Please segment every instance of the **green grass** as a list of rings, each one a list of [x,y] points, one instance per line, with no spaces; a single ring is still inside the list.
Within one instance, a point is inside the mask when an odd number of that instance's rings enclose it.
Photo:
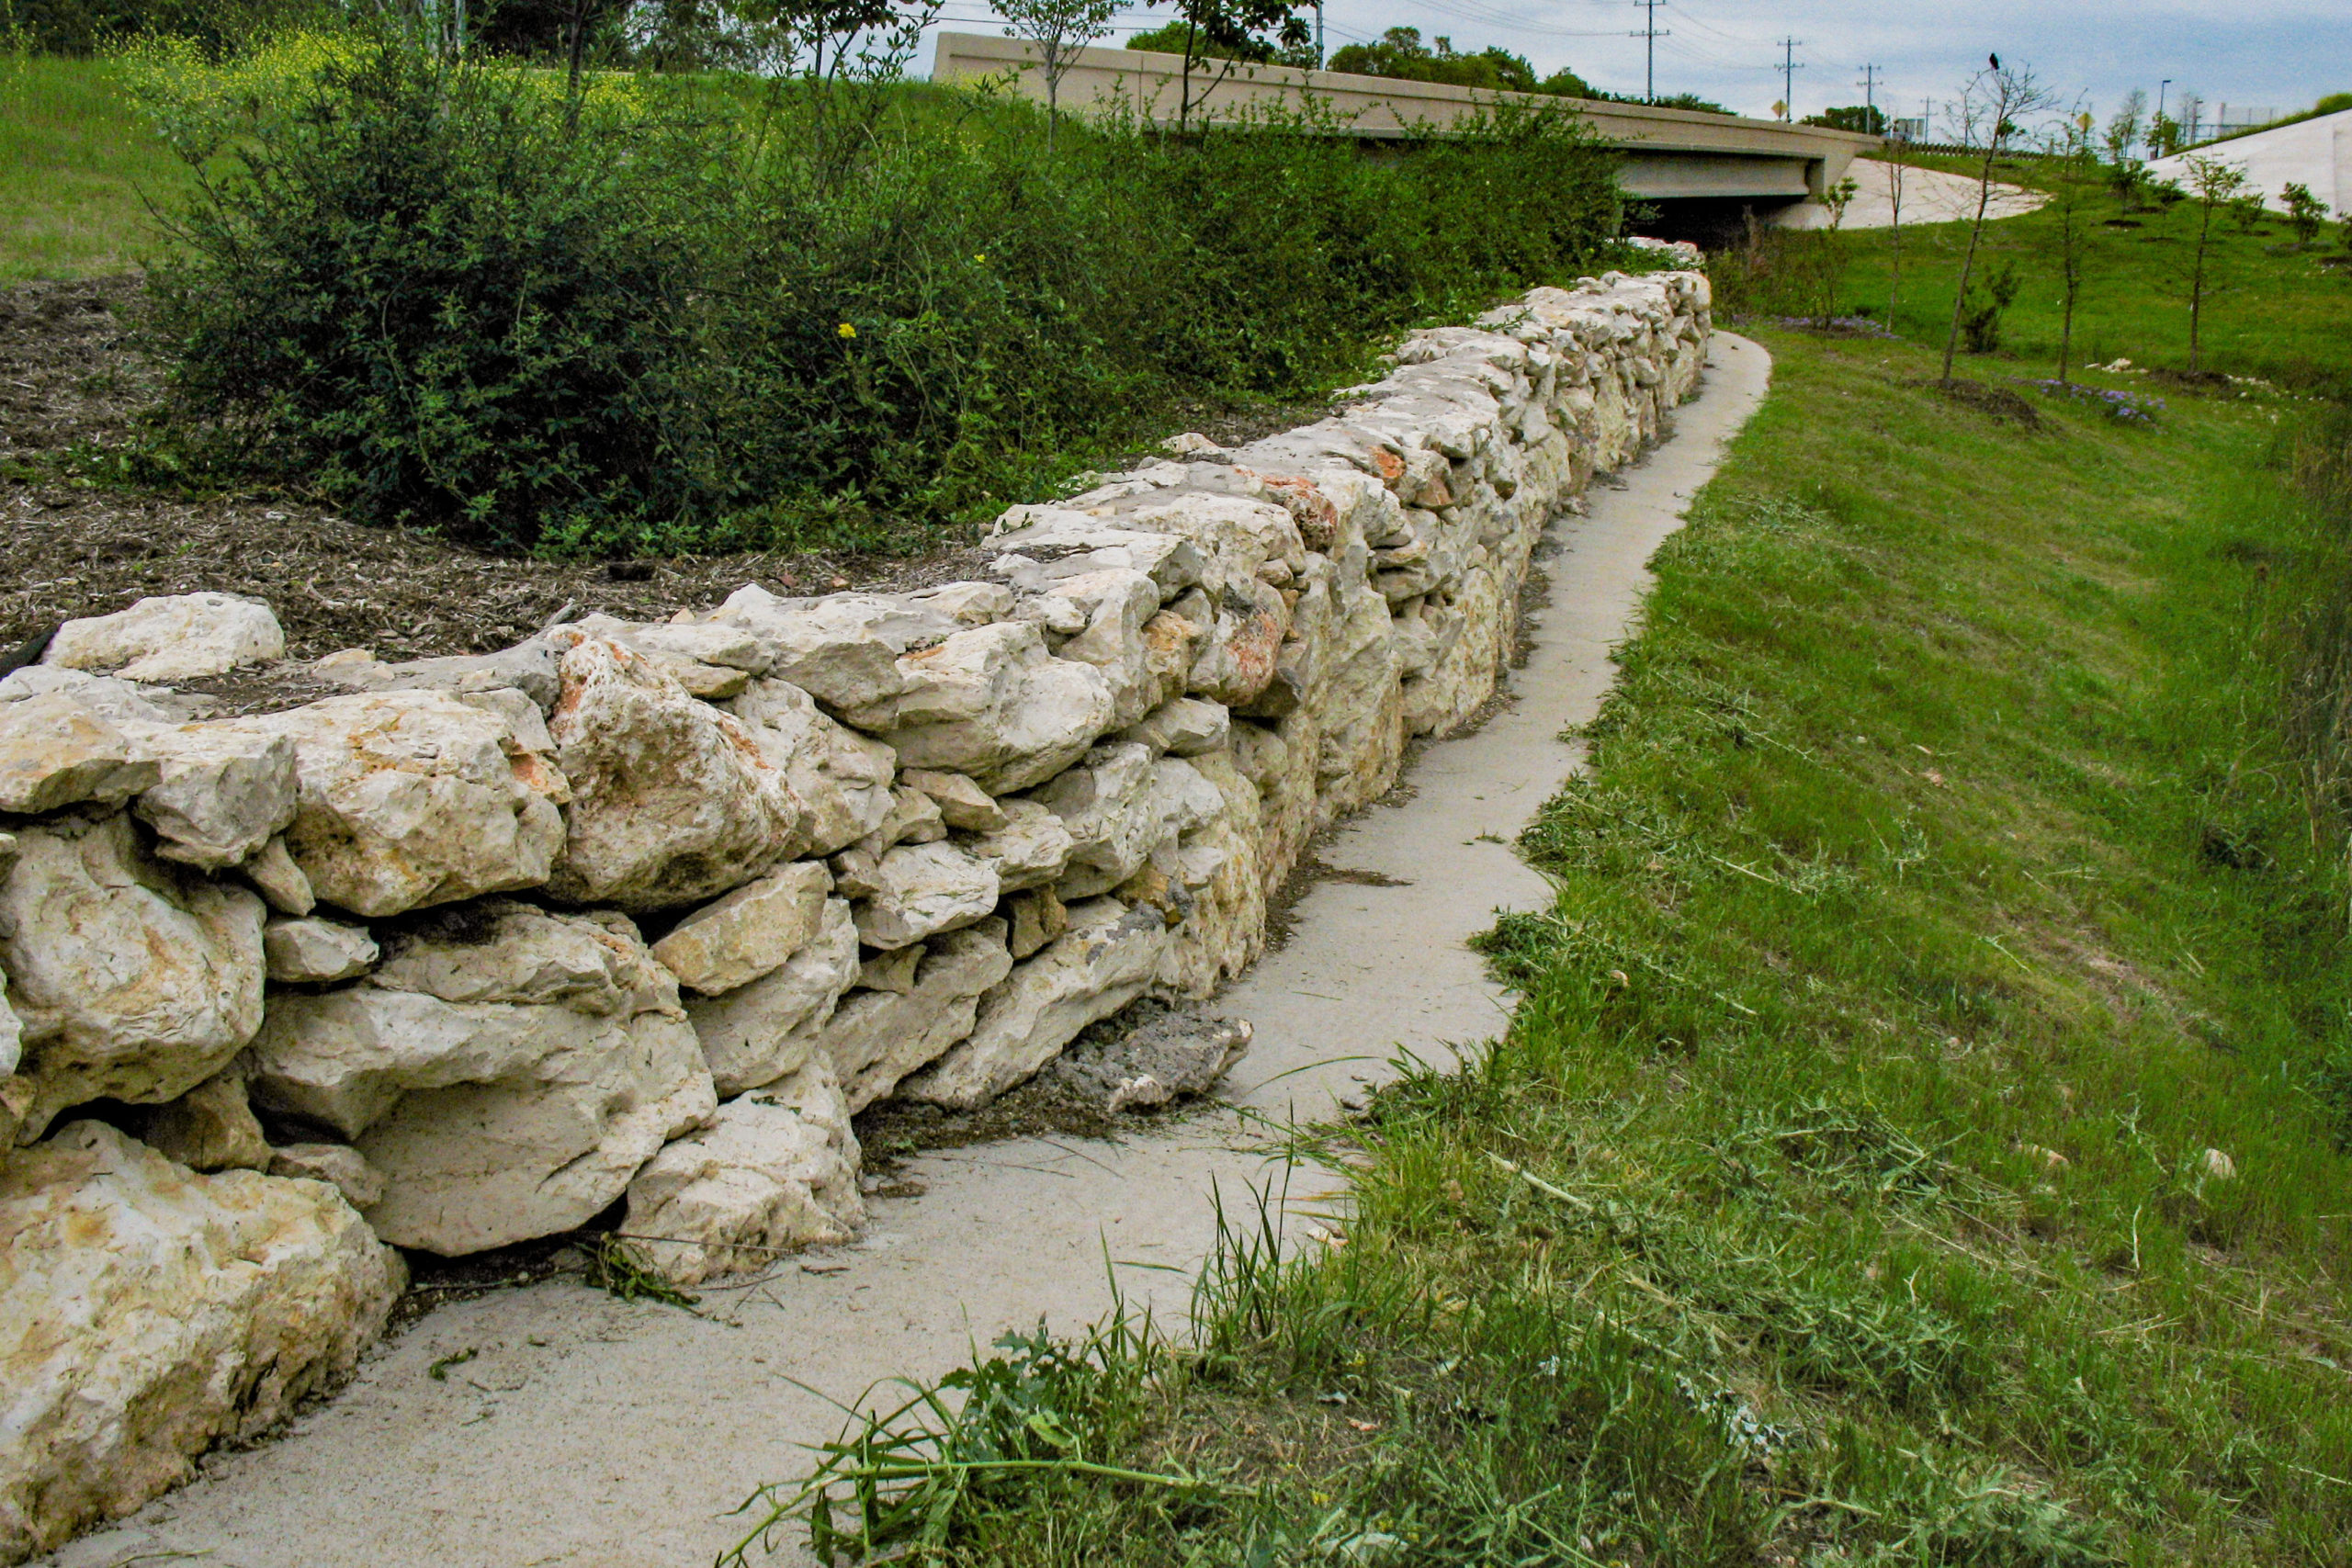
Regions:
[[[188,186],[187,168],[143,122],[124,93],[121,69],[107,63],[0,51],[0,286],[35,279],[67,279],[127,272],[155,253],[161,242],[146,200],[173,200]]]
[[[2352,388],[2352,262],[2339,225],[2331,225],[2312,250],[2299,250],[2283,220],[2267,217],[2249,234],[2219,214],[2214,224],[2216,292],[2208,298],[2202,335],[2206,366],[2233,373]],[[2193,202],[2128,212],[2102,191],[2086,202],[2091,236],[2083,297],[2076,309],[2075,366],[2126,356],[2142,365],[2179,368],[2188,365],[2188,275],[2198,219]],[[1988,225],[1978,270],[2012,264],[2026,282],[2003,320],[2002,348],[1991,357],[1972,357],[1967,374],[2047,374],[2056,359],[2063,300],[2053,254],[2058,219],[2048,208],[2033,214]],[[1967,224],[1907,226],[1902,236],[1902,281],[1892,324],[1906,337],[1940,345],[1949,321]],[[1839,310],[1887,320],[1893,239],[1886,231],[1856,231],[1839,236],[1849,260],[1836,294]],[[2004,168],[2000,178],[2027,185],[2043,184],[2047,174],[2029,164]],[[2141,225],[2129,229],[2108,226],[2116,218]]]
[[[2283,697],[2298,623],[2340,591],[2342,544],[2277,467],[2296,402],[2177,396],[2154,431],[2046,400],[2038,434],[1946,400],[1924,346],[1774,333],[1775,389],[1657,564],[1660,582],[1594,739],[1594,770],[1548,806],[1525,845],[1560,887],[1553,910],[1503,920],[1489,950],[1524,995],[1506,1038],[1460,1077],[1412,1077],[1329,1145],[1355,1155],[1359,1210],[1341,1248],[1276,1267],[1262,1235],[1237,1239],[1204,1280],[1200,1338],[1141,1355],[1115,1334],[1062,1365],[1017,1342],[985,1374],[1057,1438],[910,1411],[898,1436],[842,1450],[821,1481],[917,1506],[872,1520],[923,1560],[961,1563],[2346,1563],[2352,1553],[2352,1339],[2341,1292],[2352,1207],[2344,1083],[2351,991],[2341,824],[2310,792]],[[1057,1453],[1152,1475],[1150,1483],[1054,1467]]]

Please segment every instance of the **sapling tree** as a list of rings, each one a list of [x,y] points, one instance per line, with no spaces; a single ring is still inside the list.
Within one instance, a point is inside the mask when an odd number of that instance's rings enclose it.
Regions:
[[[2041,85],[2029,66],[2002,67],[1996,62],[1967,83],[1958,107],[1959,129],[1963,144],[1973,146],[1981,133],[1984,149],[1978,176],[1978,203],[1963,255],[1942,366],[1942,379],[1949,384],[1961,339],[1972,274],[1987,217],[1994,171],[2000,154],[2020,132],[2022,119],[2051,106],[2054,96]]]
[[[1119,0],[997,0],[996,9],[1008,20],[1007,35],[1027,40],[1037,50],[1037,67],[1046,87],[1048,112],[1047,150],[1049,157],[1054,150],[1058,114],[1058,89],[1078,54],[1088,43],[1107,34]]]
[[[2104,179],[2093,138],[2093,116],[2086,110],[2062,124],[2050,139],[2051,169],[2054,175],[2049,209],[2055,225],[2048,231],[2048,243],[2062,285],[2062,330],[2055,378],[2066,383],[2071,362],[2072,328],[2088,261],[2092,231],[2089,204]]]
[[[2248,181],[2244,168],[2208,156],[2192,155],[2186,160],[2191,186],[2199,209],[2199,228],[2192,257],[2188,296],[2190,307],[2188,370],[2193,374],[2200,368],[2202,308],[2211,291],[2211,243],[2214,217],[2237,198]]]
[[[2300,182],[2289,182],[2282,188],[2281,198],[2287,209],[2287,220],[2301,247],[2308,248],[2315,243],[2329,209],[2328,204],[2317,198],[2308,186]]]
[[[2146,98],[2143,90],[2132,90],[2108,122],[2103,135],[2108,182],[2124,210],[2131,211],[2137,206],[2144,178],[2144,162],[2134,154],[2143,138],[2146,110]]]
[[[1905,189],[1907,139],[1896,138],[1886,143],[1884,161],[1890,211],[1891,273],[1886,321],[1889,331],[1894,330],[1894,319],[1901,278],[1902,245],[1901,216]]]
[[[1308,0],[1177,0],[1179,19],[1183,23],[1184,49],[1180,85],[1179,134],[1186,132],[1194,110],[1243,63],[1248,54],[1272,55],[1266,41],[1269,34],[1283,50],[1309,49],[1313,37],[1298,12]],[[1218,69],[1196,92],[1194,76],[1202,65],[1214,60]]]

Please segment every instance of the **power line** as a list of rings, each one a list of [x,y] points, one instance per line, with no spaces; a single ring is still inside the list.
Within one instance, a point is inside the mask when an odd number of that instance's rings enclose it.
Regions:
[[[1645,39],[1645,102],[1656,102],[1655,66],[1657,39],[1671,30],[1657,28],[1656,13],[1659,0],[1634,0],[1645,7],[1645,24],[1644,28],[1632,35]]]
[[[1781,118],[1785,121],[1793,119],[1793,101],[1792,82],[1794,70],[1804,68],[1803,64],[1793,62],[1793,50],[1802,41],[1789,37],[1781,40],[1784,52],[1784,61],[1781,69],[1784,77],[1784,89]]]

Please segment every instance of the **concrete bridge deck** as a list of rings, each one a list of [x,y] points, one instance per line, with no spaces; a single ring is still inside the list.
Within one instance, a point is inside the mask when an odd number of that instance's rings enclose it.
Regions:
[[[1312,99],[1362,140],[1396,140],[1426,128],[1444,129],[1499,102],[1547,108],[1571,107],[1627,160],[1621,181],[1629,194],[1646,200],[1744,200],[1770,206],[1814,198],[1842,177],[1857,155],[1880,144],[1876,137],[1777,121],[1643,106],[1511,93],[1273,65],[1209,62],[1195,67],[1193,119],[1228,121],[1272,109],[1299,110]],[[1116,105],[1152,124],[1175,125],[1182,96],[1182,58],[1109,47],[1080,50],[1060,85],[1060,103],[1074,113],[1094,113]],[[1033,45],[1009,38],[943,32],[936,36],[933,80],[1008,79],[1023,95],[1042,103],[1046,96]]]

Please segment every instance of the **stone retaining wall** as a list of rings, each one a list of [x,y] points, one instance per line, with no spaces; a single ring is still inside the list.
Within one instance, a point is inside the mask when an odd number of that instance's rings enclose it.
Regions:
[[[902,594],[781,599],[756,586],[661,625],[590,618],[490,656],[386,665],[356,649],[311,667],[347,694],[259,716],[187,723],[165,688],[283,651],[267,608],[218,594],[152,602],[61,631],[45,661],[0,683],[0,1562],[13,1562],[173,1483],[207,1443],[275,1419],[291,1397],[344,1373],[400,1288],[398,1247],[458,1255],[574,1228],[624,1200],[628,1233],[668,1239],[657,1259],[685,1281],[851,1233],[863,1218],[853,1113],[886,1096],[971,1108],[1036,1074],[1087,1026],[1140,998],[1205,998],[1262,950],[1266,907],[1315,831],[1390,788],[1409,739],[1457,727],[1494,693],[1535,542],[1593,476],[1631,459],[1697,383],[1710,330],[1704,278],[1674,272],[1541,290],[1466,327],[1414,333],[1384,379],[1346,395],[1346,415],[1228,452],[1184,436],[1176,458],[1002,518],[989,578]]]

